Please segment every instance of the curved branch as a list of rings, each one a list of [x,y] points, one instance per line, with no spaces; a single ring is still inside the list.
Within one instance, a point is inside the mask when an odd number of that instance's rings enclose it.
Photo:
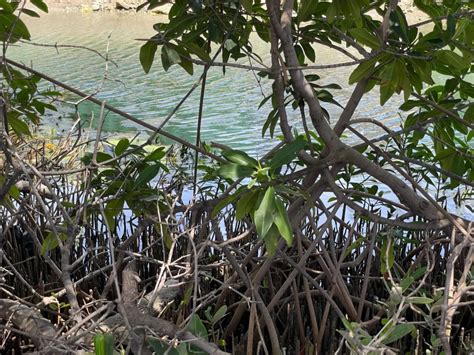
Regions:
[[[301,70],[290,70],[294,89],[304,98],[308,105],[312,121],[318,133],[326,145],[327,149],[337,153],[341,163],[351,163],[357,166],[364,171],[390,187],[402,203],[406,204],[412,212],[429,220],[434,221],[440,221],[447,219],[466,235],[468,234],[462,224],[443,209],[425,192],[420,190],[425,197],[421,197],[412,191],[406,183],[398,177],[385,170],[349,146],[341,142],[338,136],[324,119],[322,113],[322,109],[319,102],[305,78]],[[266,2],[272,26],[280,39],[288,66],[294,66],[298,63],[295,50],[293,46],[291,35],[287,34],[289,30],[288,26],[284,29],[278,18],[279,1],[266,0]],[[388,7],[387,14],[398,4],[396,0],[392,0]],[[410,180],[410,177],[402,174],[403,177]],[[385,29],[381,28],[382,34]],[[389,18],[387,15],[383,18]],[[360,137],[362,138],[366,141],[365,137]]]
[[[148,327],[160,334],[186,341],[210,354],[217,355],[227,355],[228,353],[220,350],[216,345],[208,342],[195,336],[188,331],[179,329],[176,325],[168,321],[140,312],[137,306],[138,292],[138,275],[134,268],[134,263],[132,262],[124,269],[123,274],[122,294],[123,300],[122,314],[129,322],[132,328],[144,327]]]

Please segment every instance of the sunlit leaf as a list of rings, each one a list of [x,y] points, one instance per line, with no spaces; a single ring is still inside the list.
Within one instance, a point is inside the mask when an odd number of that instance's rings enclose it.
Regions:
[[[216,172],[217,174],[218,175],[224,178],[235,180],[239,178],[243,178],[246,177],[251,176],[254,171],[255,170],[249,167],[233,163],[232,163],[221,166]]]
[[[276,210],[274,222],[282,236],[286,242],[288,246],[291,246],[293,242],[293,233],[290,222],[288,217],[287,212],[282,201],[278,198],[275,199]]]
[[[251,157],[246,153],[242,151],[238,150],[226,150],[222,152],[222,154],[225,158],[233,163],[254,168],[255,168],[259,165],[258,164],[257,160]]]
[[[257,209],[254,214],[254,221],[258,235],[262,238],[264,238],[270,229],[273,224],[275,207],[275,192],[274,187],[270,186],[263,192],[263,196]]]

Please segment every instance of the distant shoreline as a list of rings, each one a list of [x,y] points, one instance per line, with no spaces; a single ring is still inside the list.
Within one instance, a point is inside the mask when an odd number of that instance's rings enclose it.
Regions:
[[[129,13],[131,14],[135,13],[138,6],[144,3],[144,0],[45,0],[50,12],[57,13]],[[405,14],[409,24],[413,24],[417,22],[426,20],[429,16],[413,6],[413,0],[401,0],[399,4]],[[173,4],[164,0],[162,5],[155,7],[152,11],[140,10],[141,13],[159,14],[168,15],[169,11]]]
[[[138,6],[145,2],[140,0],[45,0],[45,2],[48,6],[49,11],[54,12],[67,12],[65,13],[82,12],[86,13],[93,12],[135,12]],[[167,14],[172,5],[171,3],[164,3],[164,4],[155,8],[151,13],[158,13]],[[149,12],[145,10],[141,10],[144,12]]]
[[[89,10],[94,11],[135,10],[140,4],[144,3],[144,0],[44,0],[50,10],[55,11],[64,11],[68,12]],[[413,7],[413,0],[401,0],[399,5],[405,12],[410,13],[421,12]],[[168,0],[162,0],[163,4],[159,6],[151,12],[158,12],[167,13],[173,4]]]

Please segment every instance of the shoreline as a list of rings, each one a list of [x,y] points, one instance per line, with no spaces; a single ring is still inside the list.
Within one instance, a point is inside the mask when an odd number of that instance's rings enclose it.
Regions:
[[[44,0],[48,7],[49,12],[54,13],[133,13],[138,13],[137,8],[145,2],[142,0]],[[429,16],[414,6],[412,0],[401,0],[399,4],[405,15],[409,24],[419,21],[426,20]],[[163,2],[163,4],[157,6],[152,10],[141,9],[139,12],[155,15],[168,15],[173,3],[169,2]]]
[[[143,3],[143,1],[137,0],[50,0],[45,1],[48,7],[48,12],[53,13],[75,13],[79,12],[84,13],[89,13],[93,12],[100,13],[136,13],[139,5]],[[149,11],[144,9],[139,12],[154,14],[163,14],[167,15],[172,5],[171,3],[164,3]]]

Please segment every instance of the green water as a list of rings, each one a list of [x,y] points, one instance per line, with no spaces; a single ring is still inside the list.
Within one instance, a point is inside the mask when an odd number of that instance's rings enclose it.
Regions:
[[[86,46],[104,53],[108,50],[108,55],[118,66],[108,63],[90,51],[66,48],[50,48],[25,44],[14,45],[8,49],[7,56],[25,63],[46,74],[88,93],[100,91],[97,96],[120,109],[157,126],[166,117],[198,78],[203,68],[195,68],[195,75],[191,76],[179,67],[173,67],[166,73],[157,59],[148,75],[143,72],[138,59],[139,48],[143,42],[136,41],[154,35],[153,24],[165,18],[150,14],[110,13],[51,13],[40,18],[27,20],[33,42],[47,44],[62,44]],[[202,133],[202,139],[206,142],[218,142],[260,156],[276,142],[268,137],[261,138],[261,128],[270,109],[269,105],[256,109],[262,98],[270,93],[271,86],[268,81],[257,82],[256,76],[251,71],[227,68],[225,76],[220,68],[211,68],[208,75]],[[165,129],[174,134],[191,141],[195,141],[195,136],[199,98],[198,88],[166,125]],[[390,127],[398,126],[401,119],[392,111],[399,102],[393,98],[384,108],[378,105],[378,92],[365,97],[356,114],[358,118],[377,118]],[[336,99],[344,105],[352,90],[347,84],[347,79],[353,67],[332,69],[317,73],[322,76],[322,83],[337,83],[344,88],[334,93]],[[143,128],[109,112],[106,118],[104,129],[109,132],[144,132]],[[317,47],[317,64],[330,64],[348,60],[333,51]],[[99,110],[91,103],[85,102],[78,105],[82,120],[87,124],[90,120],[93,112],[96,118]],[[62,115],[62,119],[52,118],[48,124],[57,125],[58,129],[67,129],[74,123],[72,118]],[[256,51],[262,55],[265,62],[269,63],[266,44],[261,43],[256,45]],[[333,105],[323,105],[330,113],[335,123],[341,110]],[[364,131],[369,137],[380,133],[375,126],[365,126]],[[290,112],[291,124],[296,128],[301,127],[297,113]],[[77,101],[74,96],[65,96],[70,101]],[[70,114],[74,112],[73,106],[67,106]],[[108,79],[102,83],[105,73]]]

